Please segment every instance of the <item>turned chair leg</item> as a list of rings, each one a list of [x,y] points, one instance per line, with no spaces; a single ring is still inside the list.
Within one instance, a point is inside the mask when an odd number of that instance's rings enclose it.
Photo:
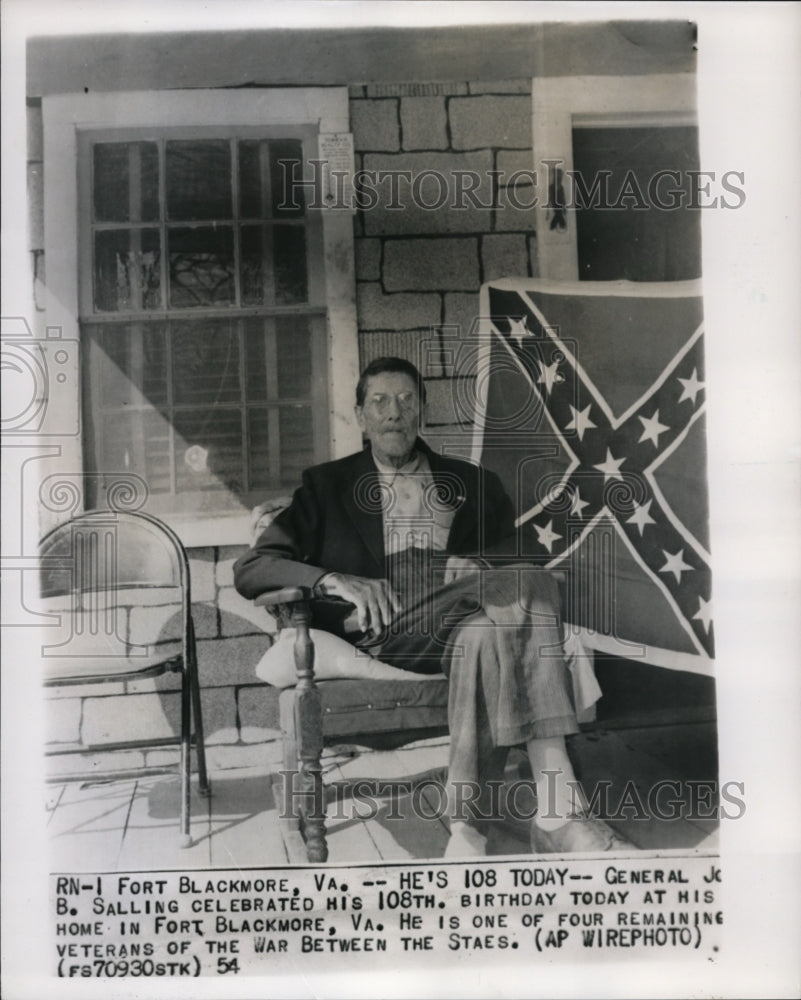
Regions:
[[[293,605],[291,621],[296,630],[294,656],[298,683],[295,689],[294,720],[297,753],[300,826],[306,844],[308,859],[312,864],[326,862],[328,855],[325,825],[325,802],[322,778],[321,757],[323,745],[322,730],[322,712],[320,695],[314,679],[314,648],[309,631],[311,612],[306,602]],[[291,780],[292,776],[287,773],[285,780]]]

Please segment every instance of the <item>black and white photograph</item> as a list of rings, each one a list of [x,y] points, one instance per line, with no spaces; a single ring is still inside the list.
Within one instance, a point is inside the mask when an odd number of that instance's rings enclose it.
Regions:
[[[799,5],[578,4],[260,3],[97,4],[5,4],[3,124],[3,807],[5,991],[9,998],[109,996],[428,996],[794,995],[798,977],[799,806],[788,779],[798,758],[799,301]]]

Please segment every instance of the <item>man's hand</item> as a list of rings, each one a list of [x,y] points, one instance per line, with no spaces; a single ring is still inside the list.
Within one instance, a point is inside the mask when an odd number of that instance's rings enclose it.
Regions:
[[[387,580],[373,579],[338,573],[328,573],[318,582],[317,587],[326,595],[339,597],[353,604],[356,609],[359,630],[377,635],[387,627],[394,616],[401,608],[400,601]]]
[[[447,584],[470,574],[477,572],[481,569],[481,564],[475,560],[470,558],[457,556],[449,556],[447,560],[444,576],[444,583]]]

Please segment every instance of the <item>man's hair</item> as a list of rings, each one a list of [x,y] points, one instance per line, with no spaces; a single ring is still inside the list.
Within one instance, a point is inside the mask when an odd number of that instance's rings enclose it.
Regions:
[[[415,382],[420,399],[424,404],[426,397],[426,393],[424,381],[420,373],[414,364],[403,358],[391,356],[386,356],[375,359],[367,365],[362,372],[356,387],[356,406],[363,407],[365,399],[368,377],[386,373],[400,373],[408,375]]]

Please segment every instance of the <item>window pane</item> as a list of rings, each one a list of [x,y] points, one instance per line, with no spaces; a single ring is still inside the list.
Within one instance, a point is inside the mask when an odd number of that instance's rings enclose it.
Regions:
[[[285,406],[249,410],[249,423],[250,485],[252,489],[269,489],[279,487],[293,487],[299,484],[303,470],[314,463],[312,411],[310,405],[289,405]]]
[[[271,227],[251,226],[242,226],[240,240],[242,305],[275,304],[275,290],[273,268],[273,236]]]
[[[94,297],[95,309],[103,311],[135,311],[159,308],[161,300],[160,287],[160,257],[159,234],[156,229],[130,230],[119,229],[96,232],[94,244]]]
[[[305,210],[305,187],[300,183],[303,179],[302,163],[303,165],[302,146],[299,140],[282,139],[269,142],[270,159],[271,196],[273,215],[288,217],[303,215]]]
[[[246,225],[241,227],[241,252],[242,300],[244,305],[271,304],[289,304],[306,302],[308,295],[308,287],[305,228],[300,225],[278,225],[267,227]]]
[[[281,485],[293,486],[299,483],[304,469],[314,464],[312,412],[308,406],[285,406],[280,408],[280,429]]]
[[[230,227],[214,228],[213,227],[171,229],[169,233],[170,306],[176,308],[227,305],[234,303],[235,286],[234,275],[233,235]]]
[[[95,369],[90,391],[97,393],[100,405],[105,409],[133,405],[150,405],[163,409],[167,402],[167,345],[164,325],[116,324],[87,327],[94,359]]]
[[[211,406],[226,403],[239,403],[241,398],[239,372],[239,347],[236,322],[223,320],[177,323],[171,324],[172,348],[173,395],[174,405],[194,405],[207,404]]]
[[[308,320],[303,317],[276,317],[277,360],[278,392],[280,398],[309,397],[312,392],[312,360],[311,339]]]
[[[167,141],[166,155],[167,216],[171,220],[231,219],[232,215],[232,197],[230,148],[228,140],[184,141]]]
[[[246,140],[239,142],[240,217],[244,219],[267,219],[273,217],[298,217],[304,215],[306,203],[302,172],[302,143],[298,140],[283,139],[270,141]]]
[[[275,299],[277,304],[285,304],[306,302],[308,295],[305,228],[297,225],[278,225],[274,227],[273,250],[275,265]]]
[[[175,468],[177,492],[225,489],[238,495],[243,493],[242,442],[241,412],[235,408],[205,408],[194,410],[180,410],[175,413],[173,424],[176,437],[175,446]]]
[[[157,221],[159,217],[159,193],[158,150],[155,142],[136,142],[132,143],[102,143],[94,145],[94,166],[93,183],[95,220],[100,222]]]

